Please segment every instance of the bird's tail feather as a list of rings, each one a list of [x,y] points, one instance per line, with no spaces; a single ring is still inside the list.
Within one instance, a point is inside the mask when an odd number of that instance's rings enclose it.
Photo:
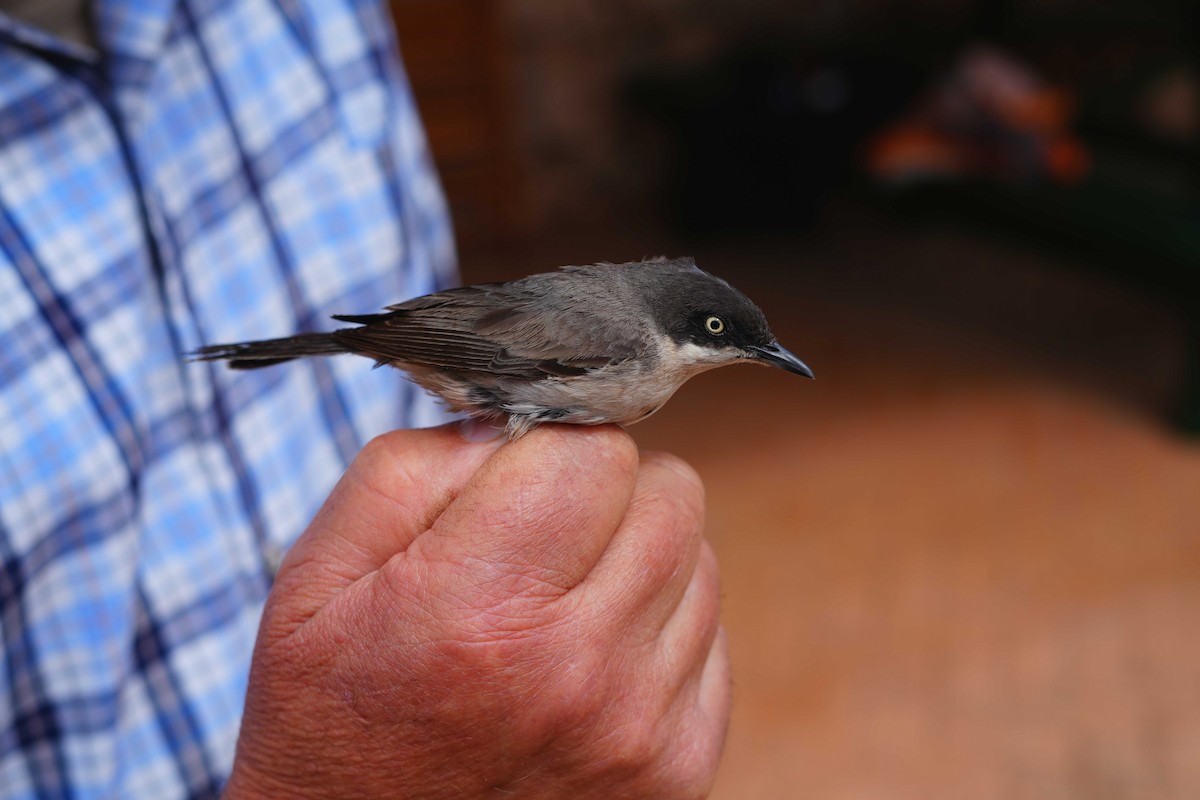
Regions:
[[[310,333],[276,339],[228,344],[222,344],[205,346],[189,354],[192,361],[228,361],[231,369],[252,369],[274,365],[300,357],[332,355],[350,352],[327,333]]]

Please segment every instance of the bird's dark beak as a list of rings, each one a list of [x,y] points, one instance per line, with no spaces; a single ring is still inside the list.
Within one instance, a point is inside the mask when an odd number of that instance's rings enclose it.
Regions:
[[[813,379],[814,375],[812,371],[805,363],[792,353],[777,343],[773,343],[765,346],[748,348],[754,355],[755,359],[769,365],[778,367],[787,371]]]

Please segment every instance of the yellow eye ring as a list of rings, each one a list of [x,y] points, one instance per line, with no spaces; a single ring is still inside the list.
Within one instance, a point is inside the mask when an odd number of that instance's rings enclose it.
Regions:
[[[725,324],[723,320],[716,316],[709,316],[705,321],[705,328],[710,334],[719,335],[725,331]]]

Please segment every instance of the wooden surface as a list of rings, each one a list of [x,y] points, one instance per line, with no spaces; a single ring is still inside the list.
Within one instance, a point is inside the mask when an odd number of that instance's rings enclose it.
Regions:
[[[661,413],[632,429],[641,446],[678,452],[697,467],[708,486],[708,533],[720,556],[736,681],[736,705],[715,800],[963,800],[1161,800],[1200,797],[1200,447],[1176,438],[1165,425],[1107,384],[1139,372],[1152,381],[1157,356],[1173,352],[1172,324],[1123,294],[1034,268],[1019,255],[971,241],[932,245],[876,236],[872,246],[746,254],[742,247],[710,254],[707,262],[761,302],[782,341],[816,369],[817,382],[752,367],[727,368],[690,381]],[[505,275],[593,257],[592,246],[568,242],[559,253],[501,267]],[[951,278],[913,277],[929,259],[966,265]],[[889,285],[880,273],[907,269],[905,280]]]

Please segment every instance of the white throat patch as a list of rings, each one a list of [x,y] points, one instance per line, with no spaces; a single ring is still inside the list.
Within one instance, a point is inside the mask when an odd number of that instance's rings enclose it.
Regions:
[[[692,342],[678,344],[667,336],[660,338],[660,354],[664,364],[684,380],[694,375],[744,359],[738,350],[709,348]]]

